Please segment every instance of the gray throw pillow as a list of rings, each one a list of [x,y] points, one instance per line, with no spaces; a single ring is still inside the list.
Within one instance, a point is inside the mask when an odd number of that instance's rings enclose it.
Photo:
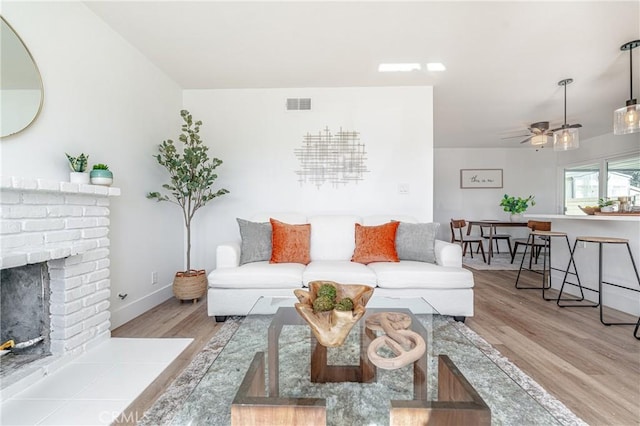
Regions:
[[[419,261],[431,263],[436,263],[435,254],[435,240],[440,223],[411,223],[401,222],[397,230],[395,243],[398,256],[400,260],[404,260]]]
[[[241,246],[240,265],[252,262],[265,261],[270,260],[272,252],[272,227],[270,222],[259,223],[247,221],[243,219],[237,218],[241,237]]]

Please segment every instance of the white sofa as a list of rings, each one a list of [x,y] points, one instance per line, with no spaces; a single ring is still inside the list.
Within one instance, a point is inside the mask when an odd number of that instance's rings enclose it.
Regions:
[[[241,240],[222,244],[217,247],[216,269],[208,274],[208,314],[219,319],[232,315],[246,315],[260,296],[283,297],[292,297],[294,289],[308,286],[309,281],[322,280],[370,285],[376,288],[373,296],[386,296],[396,298],[422,297],[441,314],[453,316],[460,320],[474,314],[473,273],[462,267],[461,246],[435,239],[435,250],[436,264],[418,261],[376,262],[365,265],[351,261],[355,246],[355,222],[367,226],[379,225],[393,220],[412,223],[417,222],[414,218],[396,215],[363,217],[344,215],[321,215],[308,217],[298,214],[263,214],[248,219],[254,222],[269,222],[270,217],[291,224],[311,223],[310,252],[311,262],[307,265],[296,263],[281,263],[273,264],[266,261],[247,263],[240,266],[240,256]]]

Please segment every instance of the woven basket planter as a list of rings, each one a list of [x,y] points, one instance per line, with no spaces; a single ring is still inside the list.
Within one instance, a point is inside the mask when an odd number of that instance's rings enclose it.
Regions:
[[[173,284],[173,292],[176,298],[180,300],[193,300],[195,304],[205,293],[207,288],[207,278],[205,270],[188,270],[190,271],[178,272],[176,273]]]

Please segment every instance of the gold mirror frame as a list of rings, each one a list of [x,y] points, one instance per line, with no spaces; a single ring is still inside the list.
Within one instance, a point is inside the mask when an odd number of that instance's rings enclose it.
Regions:
[[[0,72],[3,76],[0,80],[0,138],[5,138],[16,134],[28,128],[38,117],[42,109],[44,98],[44,89],[41,75],[34,59],[26,45],[11,25],[6,21],[4,17],[0,16],[0,41],[2,45],[0,63]]]

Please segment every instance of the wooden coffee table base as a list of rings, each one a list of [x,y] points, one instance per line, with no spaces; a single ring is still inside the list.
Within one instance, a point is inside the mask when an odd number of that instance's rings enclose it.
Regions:
[[[327,357],[328,355],[328,349],[322,345],[312,336],[311,339],[311,360],[310,381],[316,383],[339,382],[351,382],[370,383],[376,381],[376,367],[369,360],[366,353],[366,349],[375,336],[370,330],[361,333],[361,345],[359,366],[341,365],[329,365]]]
[[[446,355],[438,355],[438,401],[412,400],[391,400],[390,424],[409,426],[415,425],[434,424],[446,426],[464,424],[491,425],[491,414],[490,409],[471,385]],[[232,425],[287,424],[326,425],[326,407],[325,400],[320,398],[292,398],[270,397],[265,392],[265,369],[264,352],[257,352],[232,403],[231,412]]]
[[[280,307],[271,322],[268,331],[268,367],[265,363],[265,352],[256,353],[232,403],[231,410],[231,421],[233,425],[293,424],[308,425],[326,425],[327,416],[325,399],[309,397],[289,397],[279,386],[280,367],[279,340],[284,325],[307,325],[293,308]],[[405,385],[413,387],[413,400],[391,400],[390,420],[392,425],[420,425],[428,424],[448,425],[461,424],[490,425],[491,411],[478,394],[446,355],[438,355],[438,401],[429,401],[427,393],[427,353],[425,352],[413,365],[413,382]],[[312,383],[349,382],[356,388],[361,383],[371,383],[377,380],[377,367],[368,360],[367,349],[377,335],[362,323],[358,326],[360,331],[359,346],[360,359],[358,365],[328,365],[327,348],[321,345],[311,336],[310,379]],[[428,342],[427,330],[413,317],[412,329]],[[381,310],[371,308],[367,315]],[[412,315],[406,308],[397,310]],[[269,385],[266,391],[266,377],[267,373]],[[438,420],[432,424],[432,419]]]
[[[390,425],[419,426],[430,424],[446,426],[451,425],[491,425],[491,410],[477,392],[462,374],[447,355],[438,355],[438,401],[410,400],[396,400],[391,402]]]
[[[233,401],[231,408],[231,423],[238,426],[253,425],[273,425],[277,424],[288,425],[326,425],[326,408],[324,399],[316,398],[284,398],[267,396],[265,390],[265,359],[264,352],[258,352],[254,357]]]

